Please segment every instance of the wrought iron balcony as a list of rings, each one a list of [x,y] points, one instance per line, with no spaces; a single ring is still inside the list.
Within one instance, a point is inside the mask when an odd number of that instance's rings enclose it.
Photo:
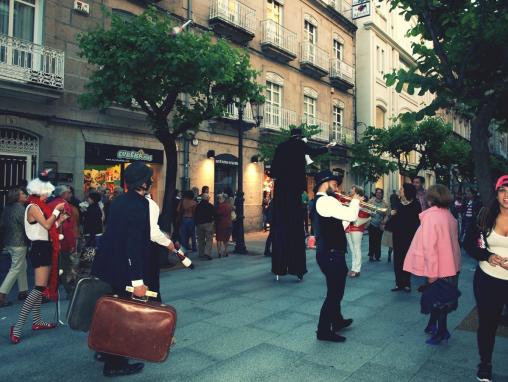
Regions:
[[[310,74],[318,77],[322,77],[326,76],[329,72],[329,56],[327,52],[320,48],[316,45],[309,42],[301,42],[301,51],[300,66],[302,70]]]
[[[331,140],[336,141],[338,144],[342,145],[347,146],[351,145],[355,143],[355,131],[352,129],[341,126],[334,126],[332,129]]]
[[[312,137],[312,139],[329,142],[330,140],[330,125],[329,123],[314,117],[307,116],[303,115],[305,116],[302,116],[301,122],[310,125],[315,125],[319,127],[321,131],[320,132],[320,133]]]
[[[244,44],[252,40],[255,34],[256,24],[256,19],[255,10],[236,0],[212,0],[210,7],[209,22],[215,32],[228,38],[237,43]]]
[[[330,62],[330,75],[329,73],[330,80],[335,87],[341,88],[346,90],[354,87],[355,81],[355,73],[354,69],[351,65],[347,64],[343,61],[338,59],[332,59]]]
[[[352,15],[351,9],[352,7],[351,3],[343,0],[322,0],[324,3],[350,20]]]
[[[262,123],[262,128],[280,131],[282,129],[289,129],[289,126],[296,124],[296,113],[292,111],[276,106],[268,104],[264,104],[264,117]]]
[[[297,48],[298,46],[296,33],[292,32],[281,25],[272,20],[264,20],[262,23],[262,34],[261,47],[264,52],[274,58],[284,62],[288,62],[296,58],[297,54]]]
[[[32,43],[8,36],[0,34],[0,79],[4,80],[29,84],[34,84],[60,90],[64,89],[64,63],[65,59],[64,52]]]
[[[238,107],[234,104],[228,104],[227,107],[226,114],[225,112],[224,118],[228,120],[238,120],[239,118],[239,111]],[[243,121],[247,123],[251,123],[255,124],[256,122],[253,114],[252,109],[250,104],[247,104],[244,109],[243,117]]]

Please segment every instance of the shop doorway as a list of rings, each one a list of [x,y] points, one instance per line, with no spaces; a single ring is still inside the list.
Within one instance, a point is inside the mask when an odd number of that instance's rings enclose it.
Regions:
[[[36,173],[39,144],[38,138],[27,133],[17,130],[9,128],[0,128],[0,207],[2,210],[5,205],[8,191],[11,187],[18,186],[33,179]]]
[[[238,158],[233,155],[229,154],[221,154],[216,156],[215,162],[214,190],[216,195],[220,193],[225,193],[232,197],[236,194],[237,189],[238,169]]]

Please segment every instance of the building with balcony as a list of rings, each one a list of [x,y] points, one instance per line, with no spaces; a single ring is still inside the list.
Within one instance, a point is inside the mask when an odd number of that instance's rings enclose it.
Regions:
[[[412,26],[412,21],[406,21],[397,11],[389,12],[389,4],[376,2],[375,6],[371,5],[371,15],[357,20],[356,71],[357,113],[358,132],[359,136],[365,126],[374,126],[378,128],[385,128],[390,125],[393,118],[405,112],[421,110],[423,104],[429,104],[432,99],[432,95],[419,96],[415,94],[409,94],[405,86],[401,93],[397,93],[394,86],[390,87],[386,86],[384,75],[400,68],[407,68],[415,64],[415,60],[412,56],[411,38],[406,37],[406,32]],[[385,198],[388,198],[393,190],[399,190],[403,180],[397,171],[382,178],[375,184],[370,185],[372,189],[376,187],[384,189]],[[422,174],[426,179],[426,184],[432,184],[434,175],[430,171]],[[411,157],[410,161],[417,161],[416,152]]]
[[[80,58],[76,38],[77,34],[108,22],[102,15],[101,4],[125,18],[140,14],[149,3],[179,20],[192,18],[195,29],[210,31],[249,53],[253,67],[260,72],[258,80],[265,86],[266,102],[261,126],[245,132],[244,151],[245,229],[256,229],[261,226],[261,204],[263,191],[269,191],[270,180],[264,165],[253,160],[259,153],[259,144],[262,136],[269,137],[292,125],[306,122],[318,125],[322,130],[310,143],[320,145],[337,140],[334,161],[319,165],[345,169],[345,186],[349,187],[352,181],[349,175],[347,147],[355,140],[355,26],[350,18],[350,7],[346,1],[302,0],[227,0],[192,1],[87,0],[91,14],[87,15],[73,9],[73,2],[58,0],[2,0],[0,4],[0,157],[0,170],[10,171],[17,176],[1,180],[3,196],[8,186],[36,175],[37,168],[50,167],[56,170],[59,181],[72,184],[80,197],[91,187],[113,187],[122,183],[123,171],[129,158],[140,158],[150,163],[155,173],[155,198],[160,201],[163,194],[165,163],[162,147],[152,135],[143,113],[114,106],[104,110],[82,110],[77,102],[90,73],[90,67]],[[239,111],[232,104],[223,118],[203,124],[194,139],[178,142],[178,176],[181,181],[177,188],[208,185],[212,194],[236,191],[238,168],[238,133],[234,126]],[[313,176],[318,167],[309,167],[309,192],[313,185]],[[252,112],[247,107],[243,120],[252,122]],[[22,17],[14,17],[14,10],[23,8]],[[213,149],[215,157],[206,156]]]
[[[76,40],[77,34],[90,29],[105,22],[100,5],[105,4],[111,9],[135,13],[142,9],[137,3],[126,1],[86,1],[90,7],[90,14],[86,15],[73,9],[74,1],[52,0],[1,0],[0,5],[0,174],[0,202],[3,207],[7,190],[11,186],[33,178],[42,167],[55,169],[55,182],[73,185],[78,197],[82,198],[85,191],[91,187],[113,187],[121,184],[125,165],[135,157],[151,163],[155,174],[154,197],[160,202],[163,192],[164,177],[163,148],[153,136],[143,114],[113,107],[105,110],[81,110],[77,102],[77,96],[83,91],[90,69],[80,56]]]

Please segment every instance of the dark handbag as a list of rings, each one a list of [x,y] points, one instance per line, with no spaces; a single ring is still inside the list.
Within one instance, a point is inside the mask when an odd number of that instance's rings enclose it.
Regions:
[[[153,362],[162,362],[167,358],[172,341],[176,325],[176,310],[169,305],[148,301],[142,301],[132,298],[123,298],[116,296],[106,296],[99,299],[96,305],[88,340],[88,346],[95,351]]]
[[[421,308],[421,313],[426,314],[430,314],[433,309],[437,308],[441,309],[451,307],[456,304],[461,294],[457,287],[442,279],[439,279],[427,286],[423,291],[420,302]]]
[[[67,313],[67,319],[69,327],[74,330],[86,332],[90,329],[90,327],[95,306],[100,297],[112,293],[112,289],[109,284],[97,278],[91,277],[87,277],[78,281],[70,302]]]

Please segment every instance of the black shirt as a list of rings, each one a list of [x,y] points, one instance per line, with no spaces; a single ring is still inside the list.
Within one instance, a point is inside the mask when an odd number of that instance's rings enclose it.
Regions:
[[[214,221],[215,217],[215,210],[213,205],[207,201],[202,200],[196,207],[194,219],[195,219],[195,224],[201,224],[210,223]]]

